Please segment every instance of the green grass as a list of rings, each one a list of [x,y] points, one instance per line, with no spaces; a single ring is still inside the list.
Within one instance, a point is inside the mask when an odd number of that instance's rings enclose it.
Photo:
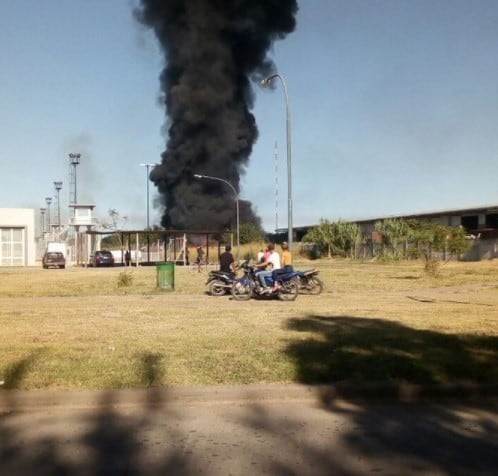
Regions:
[[[295,302],[263,301],[234,302],[228,297],[212,297],[205,294],[206,273],[194,273],[177,266],[173,293],[156,288],[156,271],[154,267],[132,268],[125,272],[130,276],[123,279],[123,268],[72,268],[57,270],[0,268],[0,379],[5,381],[4,388],[107,388],[167,385],[204,385],[269,382],[293,382],[317,383],[347,381],[363,382],[383,380],[418,383],[453,382],[498,382],[498,266],[493,262],[447,264],[438,279],[425,276],[421,262],[381,263],[319,260],[297,263],[300,269],[318,267],[326,289],[321,296],[300,295]]]

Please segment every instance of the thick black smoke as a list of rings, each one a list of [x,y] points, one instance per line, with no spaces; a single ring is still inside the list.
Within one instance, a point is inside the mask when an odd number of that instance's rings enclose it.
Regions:
[[[167,228],[218,229],[234,225],[236,212],[234,193],[229,186],[219,181],[193,178],[194,173],[222,178],[233,185],[238,193],[240,177],[246,166],[258,133],[254,117],[250,112],[254,103],[251,80],[259,80],[275,70],[266,56],[274,40],[282,38],[295,28],[295,15],[298,8],[296,0],[141,0],[141,6],[137,13],[140,22],[153,28],[164,52],[166,65],[161,75],[161,86],[169,119],[166,151],[162,155],[162,163],[151,171],[151,178],[164,198],[165,212],[162,218],[162,225]],[[251,222],[260,224],[249,202],[240,201],[241,223]]]

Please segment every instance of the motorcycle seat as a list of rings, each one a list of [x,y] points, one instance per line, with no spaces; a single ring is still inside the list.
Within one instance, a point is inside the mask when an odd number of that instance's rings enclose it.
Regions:
[[[308,275],[316,273],[318,271],[314,268],[311,269],[303,271],[303,274],[307,276]]]
[[[233,275],[233,273],[224,271],[214,270],[216,271],[211,271],[211,273],[210,274],[218,276],[228,276],[228,277]]]

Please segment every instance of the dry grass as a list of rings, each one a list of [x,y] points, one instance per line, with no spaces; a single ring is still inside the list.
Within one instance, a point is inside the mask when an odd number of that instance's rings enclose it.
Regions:
[[[424,383],[454,381],[498,381],[498,266],[495,261],[476,263],[450,263],[442,269],[442,278],[436,279],[424,276],[422,264],[417,262],[386,264],[320,260],[299,263],[299,268],[318,267],[325,284],[325,292],[319,296],[300,295],[295,302],[263,301],[234,302],[228,297],[213,298],[205,294],[206,273],[197,273],[176,267],[174,293],[156,289],[156,271],[154,267],[132,268],[132,286],[118,286],[122,268],[55,270],[0,268],[0,378],[8,388],[94,388],[290,381],[316,382],[391,380]]]

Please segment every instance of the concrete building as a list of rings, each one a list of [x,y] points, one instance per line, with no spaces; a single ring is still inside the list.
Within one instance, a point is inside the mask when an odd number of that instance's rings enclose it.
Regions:
[[[34,266],[36,259],[35,224],[35,210],[28,208],[0,208],[0,266]]]
[[[388,218],[394,218],[407,220],[412,219],[431,222],[453,227],[462,227],[473,241],[471,249],[461,259],[472,261],[477,261],[485,259],[493,259],[498,257],[498,205],[490,205],[472,208],[452,209],[425,212],[407,215],[380,217],[355,221],[359,224],[363,237],[367,238],[369,242],[365,245],[366,249],[361,251],[364,254],[373,253],[375,229],[375,222]]]
[[[472,260],[492,259],[498,257],[498,204],[478,207],[440,210],[424,212],[413,214],[381,216],[349,221],[359,225],[364,242],[357,254],[363,257],[369,257],[373,256],[376,239],[375,222],[387,219],[413,219],[438,223],[448,226],[463,227],[473,240],[473,246],[463,259]],[[293,229],[296,241],[301,241],[302,237],[312,228],[319,224],[308,226],[298,226]],[[283,236],[287,229],[277,229],[277,235]]]

